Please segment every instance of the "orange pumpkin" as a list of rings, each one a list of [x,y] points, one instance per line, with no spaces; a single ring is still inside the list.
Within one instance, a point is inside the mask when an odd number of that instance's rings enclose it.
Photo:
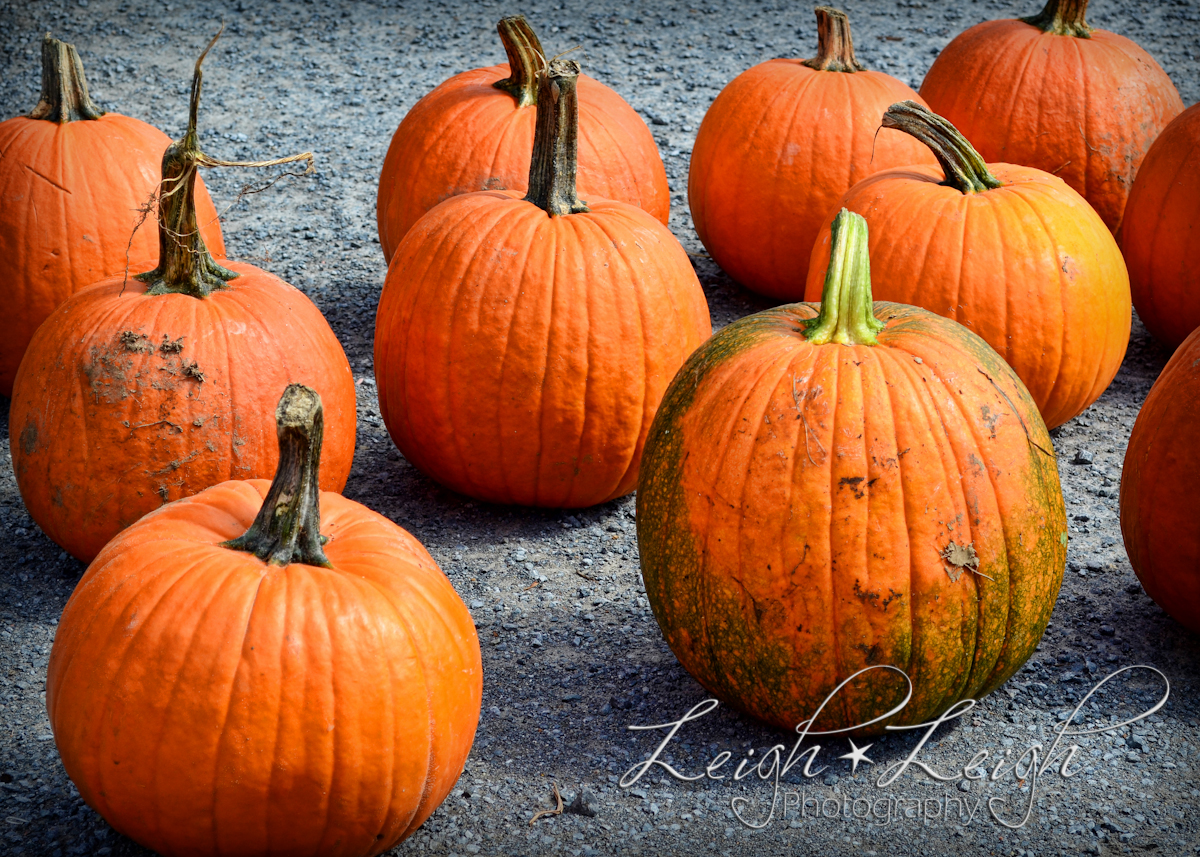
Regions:
[[[838,10],[818,6],[818,56],[812,60],[774,59],[750,68],[725,87],[706,113],[697,135],[690,166],[688,196],[697,235],[717,263],[735,280],[752,290],[776,299],[798,300],[803,296],[808,255],[819,230],[833,217],[838,198],[856,182],[879,170],[915,163],[934,163],[926,148],[900,135],[876,135],[881,114],[895,101],[920,97],[904,84],[884,73],[864,70],[855,58],[848,19]]]
[[[1138,173],[1128,201],[1119,239],[1129,271],[1133,303],[1141,320],[1153,336],[1174,349],[1200,324],[1200,267],[1195,263],[1200,251],[1200,104],[1195,104],[1171,122],[1152,145]]]
[[[54,309],[80,288],[153,258],[158,239],[157,223],[150,217],[139,229],[140,209],[147,205],[156,191],[162,154],[171,141],[163,132],[139,120],[98,110],[89,97],[82,65],[73,46],[46,36],[42,46],[42,99],[28,117],[16,117],[0,123],[0,289],[5,312],[4,336],[0,337],[0,395],[11,395],[17,369],[34,331]],[[201,182],[196,192],[199,225],[207,243],[219,257],[225,253],[217,212]]]
[[[280,467],[274,481],[229,481],[159,509],[117,536],[91,564],[65,607],[50,656],[46,687],[47,711],[64,767],[85,801],[119,831],[162,855],[376,855],[413,833],[448,794],[464,766],[478,722],[481,698],[481,653],[470,613],[426,550],[407,532],[356,502],[317,489],[322,424],[320,397],[308,387],[288,387],[277,411]]]
[[[418,102],[403,119],[390,144],[381,173],[377,202],[377,218],[381,247],[389,261],[402,239],[422,215],[451,196],[477,191],[509,189],[523,193],[527,189],[528,165],[533,141],[537,85],[534,77],[546,62],[541,44],[522,15],[501,19],[497,28],[510,62],[453,75]],[[585,198],[601,197],[637,205],[664,223],[668,223],[670,199],[666,174],[653,137],[643,120],[615,91],[588,76],[578,78],[579,109],[583,117],[578,143],[578,187]]]
[[[625,203],[593,198],[586,206],[578,197],[574,182],[577,134],[576,63],[554,62],[541,78],[528,196],[503,190],[455,196],[433,209],[406,235],[392,260],[377,312],[374,362],[381,413],[393,438],[410,463],[454,490],[489,501],[555,507],[589,506],[630,492],[635,484],[643,441],[664,389],[685,358],[712,330],[705,299],[687,255],[672,234],[649,213]]]
[[[1125,547],[1133,568],[1148,595],[1170,616],[1193,631],[1200,632],[1200,529],[1198,525],[1195,478],[1200,471],[1200,363],[1200,336],[1194,331],[1173,354],[1147,396],[1136,419],[1126,451],[1120,486],[1120,520]]]
[[[964,324],[1001,354],[1029,389],[1047,425],[1054,428],[1083,411],[1104,392],[1120,367],[1127,345],[1131,322],[1128,274],[1116,242],[1088,203],[1060,179],[1035,169],[1004,164],[986,164],[967,140],[946,121],[913,102],[893,105],[883,117],[883,127],[898,129],[929,145],[942,167],[910,167],[877,173],[852,188],[842,199],[843,206],[864,216],[870,226],[870,250],[877,298],[920,306]],[[813,247],[805,296],[809,301],[820,297],[830,248],[830,229],[824,228]]]
[[[1016,20],[995,20],[974,26],[952,40],[936,58],[920,88],[930,108],[953,123],[976,146],[985,159],[1034,167],[1057,175],[1088,200],[1114,234],[1119,227],[1131,185],[1148,148],[1166,125],[1184,109],[1174,84],[1154,59],[1134,42],[1122,36],[1086,25],[1087,0],[1048,0],[1041,14]]]
[[[9,417],[16,481],[30,515],[50,538],[79,559],[89,562],[115,534],[158,506],[231,478],[260,478],[271,474],[277,464],[270,407],[282,386],[300,381],[318,389],[332,410],[323,487],[338,490],[344,486],[353,458],[356,424],[354,380],[343,350],[318,309],[301,292],[263,270],[238,262],[215,263],[196,225],[195,180],[198,164],[218,163],[198,150],[195,122],[201,79],[197,62],[188,131],[164,155],[159,215],[160,263],[156,270],[133,277],[114,276],[76,294],[52,313],[33,338],[17,375]]]
[[[903,670],[912,681],[912,700],[898,715],[865,731],[926,721],[963,698],[978,698],[1000,686],[1031,655],[1049,619],[1063,575],[1067,537],[1065,512],[1051,439],[1020,379],[984,341],[959,324],[915,307],[872,301],[865,221],[844,210],[834,223],[834,247],[822,304],[788,304],[741,319],[718,332],[688,360],[663,399],[646,446],[637,496],[637,532],[646,592],[667,642],[688,671],[716,697],[788,730],[811,717],[832,689],[861,669],[887,665]],[[816,722],[814,729],[851,728],[885,714],[904,699],[907,686],[898,675],[878,669],[849,684]]]

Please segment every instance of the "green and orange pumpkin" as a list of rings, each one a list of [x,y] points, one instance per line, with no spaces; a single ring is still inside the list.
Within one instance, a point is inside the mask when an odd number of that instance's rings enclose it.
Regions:
[[[1064,504],[1050,437],[1024,386],[996,352],[964,326],[916,307],[872,301],[865,221],[844,209],[835,222],[832,258],[821,305],[792,304],[752,315],[723,328],[689,358],[665,396],[648,438],[637,495],[637,529],[646,593],[667,642],[687,670],[715,696],[757,717],[790,730],[811,717],[830,692],[861,669],[887,665],[904,671],[912,683],[912,699],[902,711],[867,731],[926,721],[963,698],[978,698],[1000,686],[1032,654],[1050,617],[1063,575],[1067,536]],[[895,672],[876,670],[845,687],[814,725],[816,730],[859,727],[903,702],[908,687]]]

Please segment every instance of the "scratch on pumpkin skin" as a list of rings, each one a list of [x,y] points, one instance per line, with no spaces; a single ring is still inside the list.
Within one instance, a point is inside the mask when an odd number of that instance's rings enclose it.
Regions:
[[[67,188],[51,179],[28,164],[24,166],[31,172],[57,189],[72,196],[74,194]]]
[[[984,376],[1000,394],[1005,400],[1016,415],[1029,444],[1037,449],[1050,458],[1054,458],[1054,454],[1044,448],[1039,444],[1033,440],[1022,416],[1007,394],[994,380],[988,373],[981,368],[976,367],[978,372]]]

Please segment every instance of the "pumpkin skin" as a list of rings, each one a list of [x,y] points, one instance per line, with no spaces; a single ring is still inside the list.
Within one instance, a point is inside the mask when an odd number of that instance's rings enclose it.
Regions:
[[[974,144],[985,160],[1031,166],[1058,176],[1087,199],[1113,233],[1119,228],[1129,192],[1147,150],[1166,125],[1184,109],[1176,87],[1155,60],[1132,40],[1104,30],[1087,28],[1091,36],[1060,35],[1021,20],[996,20],[975,25],[951,41],[936,58],[919,89],[931,109],[949,120]],[[1060,1],[1064,14],[1082,23],[1087,3],[1076,0],[1049,0],[1048,11]]]
[[[1200,104],[1196,104],[1172,121],[1150,148],[1135,179],[1120,232],[1120,243],[1129,271],[1133,303],[1142,322],[1154,337],[1174,349],[1200,324],[1200,271],[1194,261],[1200,248]]]
[[[262,504],[270,483],[255,480],[227,482],[159,509],[119,534],[92,563],[63,611],[48,668],[46,706],[64,766],[85,801],[121,832],[163,855],[373,855],[386,851],[418,828],[452,788],[467,757],[480,714],[482,668],[478,642],[469,612],[420,542],[383,517],[334,493],[321,493],[321,528],[332,569],[296,563],[280,567],[218,545],[245,532]]]
[[[376,317],[374,363],[381,414],[394,441],[410,463],[451,489],[486,501],[561,508],[589,506],[627,494],[635,487],[644,438],[666,385],[690,352],[712,332],[706,300],[685,251],[664,225],[640,208],[611,200],[580,201],[574,186],[579,64],[554,60],[539,82],[537,133],[530,165],[529,198],[502,191],[458,195],[433,208],[404,238],[390,264]]]
[[[877,299],[916,305],[961,322],[999,352],[1027,386],[1048,427],[1059,426],[1088,408],[1112,382],[1124,358],[1131,326],[1129,279],[1118,245],[1089,204],[1057,177],[1028,167],[992,163],[986,166],[1004,186],[968,194],[946,184],[940,167],[912,167],[881,172],[854,186],[840,201],[843,206],[865,217],[870,227],[870,254]],[[830,254],[830,228],[824,227],[812,248],[805,299],[819,299]]]
[[[1120,487],[1120,521],[1125,547],[1132,566],[1147,594],[1171,617],[1193,631],[1200,632],[1200,529],[1196,512],[1195,474],[1200,471],[1200,444],[1196,429],[1200,424],[1200,339],[1194,331],[1176,350],[1149,392],[1134,424],[1125,456]]]
[[[377,202],[377,218],[381,247],[389,261],[403,238],[422,215],[451,196],[478,191],[507,189],[523,193],[528,189],[528,172],[536,112],[532,104],[518,106],[513,96],[493,85],[513,75],[509,63],[458,73],[434,89],[409,110],[394,134],[382,167]],[[620,95],[597,80],[581,74],[578,84],[580,118],[578,174],[579,192],[589,202],[593,197],[626,202],[642,208],[667,225],[671,199],[666,174],[653,137],[645,122]]]
[[[330,413],[322,488],[341,491],[353,459],[356,425],[354,380],[342,347],[319,311],[302,292],[252,265],[222,260],[239,276],[201,300],[184,294],[146,295],[146,284],[117,275],[75,295],[54,312],[34,337],[16,379],[10,413],[13,464],[20,492],[30,514],[49,537],[82,562],[89,562],[117,532],[161,505],[226,480],[269,477],[277,464],[272,413],[280,389],[295,381],[318,389]]]
[[[780,300],[798,300],[804,295],[808,256],[818,233],[837,210],[837,200],[855,183],[880,170],[912,164],[934,164],[928,149],[902,134],[877,134],[880,117],[891,103],[920,97],[902,82],[882,72],[815,70],[798,59],[772,59],[743,72],[723,89],[706,113],[697,134],[689,170],[688,198],[696,232],[713,259],[738,283],[758,293]]]
[[[34,332],[58,305],[81,288],[124,271],[129,262],[131,274],[152,267],[158,248],[158,223],[152,215],[135,231],[140,208],[149,203],[158,186],[162,156],[171,141],[162,131],[137,119],[109,112],[96,119],[63,122],[17,117],[0,123],[0,259],[0,297],[5,307],[5,335],[0,338],[0,395],[11,395],[17,368]],[[216,210],[202,182],[198,181],[196,205],[201,232],[211,251],[220,258],[226,254]]]
[[[802,329],[819,309],[811,304],[787,305],[744,318],[719,331],[689,359],[665,395],[646,445],[637,497],[638,540],[647,595],[668,644],[686,669],[714,695],[749,714],[790,730],[810,717],[835,686],[863,667],[890,664],[903,669],[913,682],[913,698],[902,712],[864,732],[928,720],[959,699],[980,697],[1002,684],[1030,656],[1050,618],[1067,555],[1065,510],[1050,438],[1023,385],[995,352],[961,325],[912,306],[875,302],[873,316],[886,323],[875,345],[811,344]],[[848,685],[812,727],[816,730],[855,727],[887,712],[905,697],[902,680],[876,676]],[[973,547],[979,562],[975,571],[950,564],[952,545]]]

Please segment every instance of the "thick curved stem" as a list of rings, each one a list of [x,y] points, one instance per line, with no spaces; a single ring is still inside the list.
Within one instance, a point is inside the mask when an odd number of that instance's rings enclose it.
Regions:
[[[943,170],[946,184],[965,194],[1001,187],[1002,183],[992,175],[982,157],[950,122],[912,100],[892,104],[883,116],[882,127],[900,130],[919,140],[930,148]]]
[[[501,19],[496,26],[508,58],[510,77],[494,82],[493,86],[510,94],[514,99],[518,108],[533,106],[537,100],[537,74],[544,66],[546,61],[540,41],[524,17],[519,15]]]
[[[814,345],[833,343],[853,345],[877,345],[877,332],[884,330],[885,324],[874,316],[871,287],[867,224],[864,218],[843,208],[832,223],[830,264],[825,279],[820,312],[816,318],[804,322],[805,338]]]
[[[549,64],[545,71],[538,75],[539,82],[535,131],[529,178],[529,191],[524,199],[536,205],[552,217],[589,211],[587,205],[578,197],[576,185],[578,153],[578,109],[576,83],[580,70],[579,64],[572,61],[556,61]]]
[[[320,535],[319,484],[319,468],[323,431],[323,409],[319,393],[308,387],[293,383],[286,388],[277,408],[276,415],[280,455],[277,471],[261,508],[250,528],[241,537],[222,543],[223,547],[251,553],[271,565],[284,566],[295,563],[327,567],[332,565],[322,550],[326,539]]]
[[[1085,18],[1089,0],[1048,0],[1040,14],[1019,19],[1050,34],[1086,38],[1091,38],[1092,29],[1087,24]]]
[[[48,32],[43,39],[41,54],[42,73],[40,101],[28,116],[33,119],[41,119],[62,123],[80,120],[95,120],[105,114],[91,101],[83,68],[74,45],[52,38]]]
[[[802,64],[817,70],[851,73],[864,70],[864,66],[858,62],[855,56],[849,21],[847,15],[842,11],[828,7],[817,7],[815,11],[818,31],[818,54],[815,58],[804,60]]]

